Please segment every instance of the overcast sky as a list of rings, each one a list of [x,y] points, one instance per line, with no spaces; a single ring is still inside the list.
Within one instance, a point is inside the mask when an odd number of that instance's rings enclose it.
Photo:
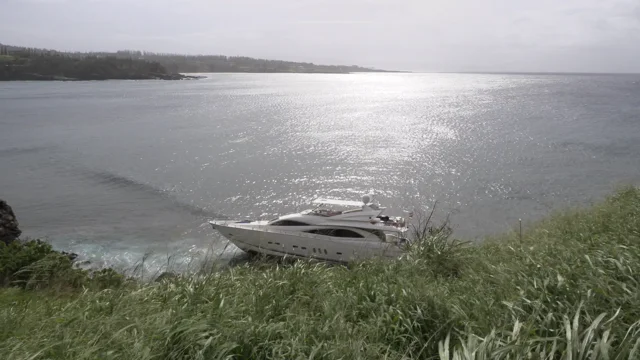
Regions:
[[[560,71],[583,72],[640,72],[640,0],[316,0],[172,0],[0,0],[0,43],[70,50],[104,50],[135,49],[164,52],[239,55],[320,63],[350,64],[419,71]]]

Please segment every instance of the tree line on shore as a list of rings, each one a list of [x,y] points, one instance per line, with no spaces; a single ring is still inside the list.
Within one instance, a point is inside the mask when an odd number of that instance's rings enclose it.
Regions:
[[[38,49],[0,46],[0,80],[95,80],[118,79],[168,79],[181,78],[181,76],[172,74],[161,64],[155,61],[118,57],[112,55],[104,56],[96,54],[87,54],[80,56],[68,53]]]
[[[113,52],[63,52],[54,50],[11,46],[0,44],[0,80],[12,80],[49,79],[53,80],[80,79],[84,80],[172,78],[173,74],[186,73],[224,72],[275,73],[332,73],[377,72],[382,70],[371,69],[353,65],[348,66],[338,65],[317,65],[312,63],[262,59],[239,56],[209,55],[186,55],[125,50]]]

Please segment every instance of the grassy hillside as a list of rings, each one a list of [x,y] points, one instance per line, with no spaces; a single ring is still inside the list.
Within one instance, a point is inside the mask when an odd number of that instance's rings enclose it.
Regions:
[[[370,261],[347,267],[298,262],[292,265],[260,264],[244,265],[216,272],[182,277],[149,284],[129,283],[113,286],[72,289],[72,284],[37,290],[6,288],[0,291],[0,352],[4,359],[425,359],[436,358],[447,359],[640,359],[640,189],[629,188],[590,208],[556,214],[524,231],[523,237],[513,233],[472,246],[454,245],[443,236],[425,236],[406,259],[395,261]]]

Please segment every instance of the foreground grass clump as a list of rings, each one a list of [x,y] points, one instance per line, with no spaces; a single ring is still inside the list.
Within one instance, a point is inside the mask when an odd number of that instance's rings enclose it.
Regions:
[[[0,286],[12,286],[32,290],[44,288],[48,289],[65,290],[87,287],[94,289],[116,288],[126,283],[124,276],[111,269],[94,270],[90,271],[80,269],[74,266],[73,261],[75,254],[62,253],[52,249],[51,245],[40,240],[32,240],[24,241],[16,240],[8,244],[0,242]]]
[[[47,290],[31,291],[15,288],[0,289],[0,353],[4,359],[400,359],[412,358],[421,359],[636,359],[640,357],[640,189],[623,189],[602,203],[585,210],[558,214],[524,232],[523,237],[515,234],[485,241],[479,246],[453,246],[440,231],[427,232],[405,259],[394,261],[370,261],[347,267],[298,262],[288,266],[266,263],[243,265],[207,275],[179,277],[151,284],[138,284],[106,290],[58,291]]]

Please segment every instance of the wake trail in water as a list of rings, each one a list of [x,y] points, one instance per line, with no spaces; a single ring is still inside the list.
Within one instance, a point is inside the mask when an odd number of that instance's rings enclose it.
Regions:
[[[168,190],[164,190],[157,188],[150,184],[139,181],[126,176],[109,171],[101,170],[95,170],[84,168],[83,170],[84,176],[97,182],[111,186],[114,186],[128,190],[140,192],[158,197],[159,198],[170,201],[176,209],[180,209],[189,213],[194,216],[221,219],[230,219],[226,216],[196,205],[182,202],[174,198]]]
[[[174,209],[183,211],[200,218],[229,219],[229,217],[225,215],[194,204],[186,203],[175,198],[171,191],[158,188],[148,183],[137,180],[131,177],[119,174],[108,170],[91,168],[73,160],[73,156],[61,156],[59,149],[55,149],[51,146],[41,146],[37,147],[11,148],[0,150],[0,157],[42,152],[48,151],[52,156],[47,157],[46,161],[42,161],[42,166],[52,168],[56,171],[68,175],[73,175],[79,178],[88,180],[98,184],[110,187],[115,190],[130,191],[148,195],[162,201],[166,202],[167,207]]]
[[[17,156],[27,154],[39,153],[44,152],[49,152],[56,147],[50,146],[32,146],[30,147],[15,147],[3,149],[0,149],[0,157],[6,157]]]

